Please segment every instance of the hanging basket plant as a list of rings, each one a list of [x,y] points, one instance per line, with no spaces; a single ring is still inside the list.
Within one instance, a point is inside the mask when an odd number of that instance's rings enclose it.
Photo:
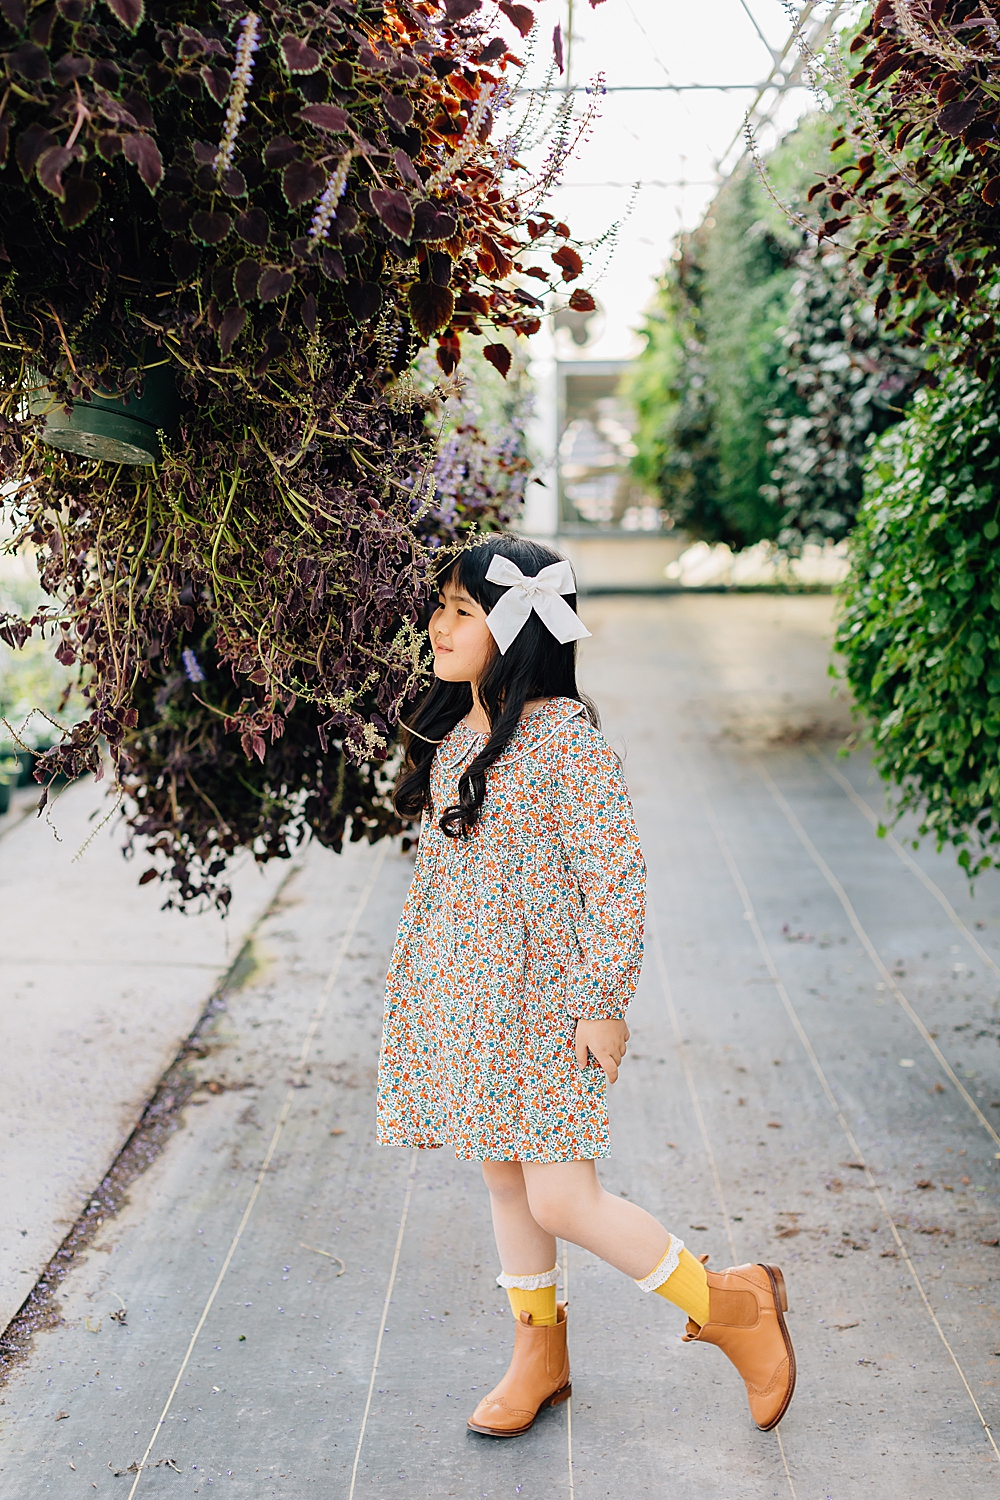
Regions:
[[[100,769],[102,744],[110,750],[134,835],[159,855],[142,877],[173,880],[178,900],[225,899],[228,855],[246,846],[260,859],[286,854],[306,829],[337,848],[345,835],[375,837],[396,827],[380,777],[400,709],[422,683],[420,617],[434,544],[461,535],[461,510],[435,531],[434,451],[424,403],[400,377],[427,343],[448,377],[471,335],[503,375],[511,364],[510,341],[539,328],[545,292],[579,277],[583,264],[566,228],[538,204],[587,123],[561,106],[543,176],[533,180],[516,165],[517,135],[499,129],[520,64],[503,36],[490,36],[479,0],[332,0],[331,4],[189,0],[183,3],[0,0],[0,55],[6,75],[0,106],[0,458],[19,537],[39,549],[42,582],[53,603],[29,620],[5,616],[0,635],[14,645],[36,630],[56,633],[59,661],[79,663],[90,712],[40,763],[39,779]],[[528,6],[501,6],[522,34],[534,23]]]

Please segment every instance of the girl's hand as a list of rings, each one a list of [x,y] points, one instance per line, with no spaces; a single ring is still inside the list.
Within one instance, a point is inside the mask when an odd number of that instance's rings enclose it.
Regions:
[[[593,1020],[579,1019],[576,1024],[575,1041],[575,1052],[578,1065],[582,1068],[588,1065],[588,1053],[592,1054],[605,1073],[608,1082],[612,1084],[617,1080],[619,1067],[626,1053],[630,1032],[624,1020],[611,1019]]]

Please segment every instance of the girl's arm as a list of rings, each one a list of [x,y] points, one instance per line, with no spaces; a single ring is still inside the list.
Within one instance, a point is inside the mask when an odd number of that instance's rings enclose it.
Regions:
[[[580,967],[569,981],[568,1010],[579,1019],[622,1019],[637,985],[642,961],[645,906],[645,866],[635,826],[630,799],[618,759],[596,731],[578,721],[564,741],[556,776],[554,803],[560,838],[580,894],[581,909],[577,917],[577,936],[582,950]]]

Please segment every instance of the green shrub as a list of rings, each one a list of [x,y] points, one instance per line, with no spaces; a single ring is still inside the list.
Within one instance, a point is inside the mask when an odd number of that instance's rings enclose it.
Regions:
[[[852,570],[846,583],[837,641],[859,709],[871,718],[876,764],[882,775],[901,789],[896,808],[918,812],[921,834],[933,833],[940,848],[949,843],[959,848],[959,862],[971,876],[1000,861],[1000,553],[996,542],[1000,531],[1000,378],[981,381],[965,369],[944,367],[938,387],[918,392],[909,416],[882,436],[866,464],[865,495],[852,544]]]

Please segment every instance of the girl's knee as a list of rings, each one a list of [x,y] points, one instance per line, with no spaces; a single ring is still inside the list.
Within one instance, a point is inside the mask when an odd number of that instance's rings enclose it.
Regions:
[[[492,1198],[509,1199],[523,1197],[525,1189],[520,1163],[511,1161],[483,1161],[482,1166],[482,1176]]]
[[[545,1231],[559,1237],[572,1238],[570,1231],[579,1208],[572,1193],[568,1193],[560,1183],[533,1181],[527,1185],[528,1202],[532,1216]]]

